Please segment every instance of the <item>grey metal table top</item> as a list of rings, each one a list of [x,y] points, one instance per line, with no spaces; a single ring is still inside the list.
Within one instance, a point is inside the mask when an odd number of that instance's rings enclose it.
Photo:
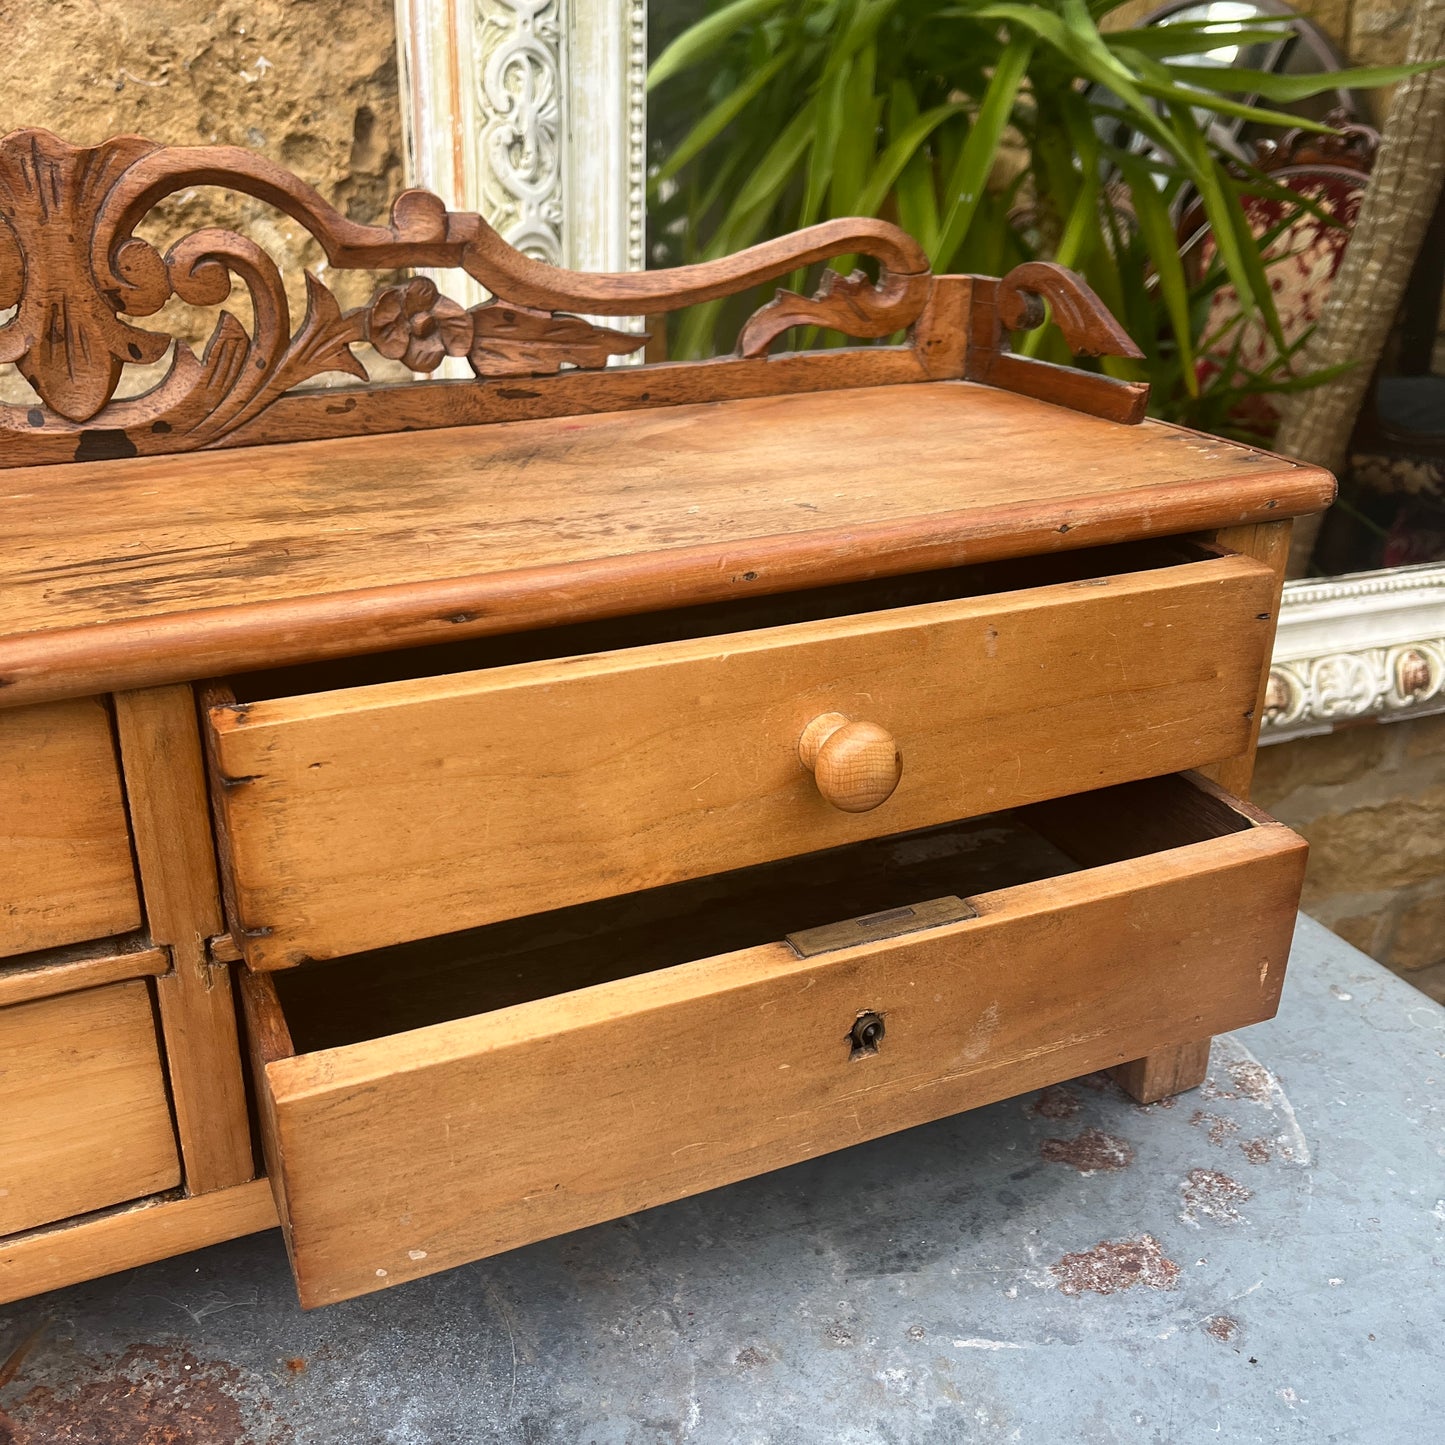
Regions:
[[[1217,1042],[1204,1090],[1144,1109],[1096,1075],[312,1315],[297,1309],[279,1236],[255,1237],[0,1309],[0,1359],[40,1326],[37,1342],[0,1394],[18,1445],[481,1445],[491,1442],[829,1442],[1350,1442],[1441,1445],[1445,1423],[1445,1010],[1308,920],[1302,920],[1279,1019]]]

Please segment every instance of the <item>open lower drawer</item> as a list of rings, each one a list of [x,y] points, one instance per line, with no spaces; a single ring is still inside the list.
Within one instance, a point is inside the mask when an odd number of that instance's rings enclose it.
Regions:
[[[245,980],[267,1155],[304,1305],[331,1302],[710,1188],[911,1125],[1271,1016],[1277,1006],[1307,845],[1282,825],[1190,774],[1128,784],[952,826],[880,840],[297,970]],[[882,914],[842,928],[827,926],[861,913]]]

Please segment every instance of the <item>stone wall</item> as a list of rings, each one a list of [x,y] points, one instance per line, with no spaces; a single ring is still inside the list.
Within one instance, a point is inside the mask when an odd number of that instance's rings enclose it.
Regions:
[[[348,216],[364,222],[382,219],[404,183],[393,0],[225,0],[221,3],[174,0],[0,0],[6,83],[0,95],[0,131],[41,126],[74,143],[94,143],[114,134],[137,133],[167,144],[234,144],[262,152],[290,168]],[[206,225],[225,225],[248,235],[272,254],[287,279],[295,315],[304,303],[302,268],[326,270],[319,248],[299,224],[259,202],[220,190],[198,189],[165,200],[142,230],[160,244]],[[148,326],[202,341],[215,317],[173,304]],[[326,278],[344,307],[362,303],[377,284],[374,274],[338,272]],[[130,394],[152,385],[158,368],[129,368],[121,390]],[[243,287],[226,304],[244,324],[251,322]],[[9,367],[0,394],[28,387]]]
[[[1261,749],[1253,795],[1260,805],[1302,833],[1311,843],[1304,904],[1308,913],[1445,1003],[1445,714],[1411,721],[1344,728],[1325,736],[1297,740]]]

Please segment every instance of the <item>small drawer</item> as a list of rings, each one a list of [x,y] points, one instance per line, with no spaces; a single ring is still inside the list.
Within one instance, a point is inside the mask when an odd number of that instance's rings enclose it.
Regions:
[[[138,928],[141,916],[121,784],[107,711],[97,699],[83,699],[0,711],[0,957],[84,942]]]
[[[724,1184],[830,1150],[1272,1016],[1278,1002],[1307,846],[1285,827],[1194,777],[1169,777],[598,903],[344,961],[245,978],[265,1147],[304,1305],[325,1304]],[[839,929],[837,921],[861,908],[871,915]]]
[[[1262,564],[1234,554],[1183,560],[1155,544],[1091,560],[1086,553],[1019,564],[1004,590],[977,595],[978,568],[880,584],[894,601],[913,585],[939,600],[862,612],[857,589],[824,603],[858,610],[809,620],[302,695],[272,696],[263,684],[208,710],[235,931],[252,968],[277,969],[710,874],[1207,763],[1245,751],[1272,628],[1274,574]],[[1068,581],[1020,585],[1051,566],[1069,571]],[[810,593],[773,604],[807,608]],[[852,723],[831,736],[819,719]]]
[[[148,984],[135,980],[0,1009],[0,1234],[9,1234],[178,1186],[180,1169]]]

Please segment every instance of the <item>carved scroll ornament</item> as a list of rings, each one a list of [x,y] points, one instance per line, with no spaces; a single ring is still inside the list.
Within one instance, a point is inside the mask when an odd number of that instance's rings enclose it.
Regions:
[[[780,294],[744,326],[740,351],[756,357],[787,327],[805,322],[871,338],[910,326],[924,308],[932,281],[922,248],[898,228],[872,219],[829,222],[720,260],[665,271],[591,275],[555,268],[522,255],[476,214],[448,212],[435,195],[411,190],[399,196],[385,227],[352,222],[280,166],[240,148],[164,148],[138,137],[119,137],[93,147],[75,147],[44,130],[27,130],[0,138],[0,310],[15,309],[0,327],[0,360],[14,362],[44,407],[0,406],[0,439],[75,431],[111,439],[110,454],[187,450],[209,446],[249,422],[298,384],[328,371],[368,379],[353,346],[364,341],[417,372],[433,371],[445,356],[465,356],[479,379],[601,367],[648,339],[582,317],[655,315],[742,291],[815,262],[854,252],[877,262],[878,281],[828,272],[816,297]],[[459,267],[485,285],[495,299],[467,311],[423,278],[382,286],[368,305],[344,312],[324,283],[307,273],[305,316],[292,328],[282,276],[273,260],[251,240],[224,228],[198,229],[161,252],[134,231],[157,202],[173,192],[209,184],[248,194],[291,215],[316,238],[332,267],[377,269]],[[231,292],[234,277],[249,290],[255,322],[250,332],[224,311],[199,357],[182,341],[135,324],[176,297],[194,306],[219,306]],[[115,399],[124,366],[158,361],[175,345],[166,377],[143,396]]]

